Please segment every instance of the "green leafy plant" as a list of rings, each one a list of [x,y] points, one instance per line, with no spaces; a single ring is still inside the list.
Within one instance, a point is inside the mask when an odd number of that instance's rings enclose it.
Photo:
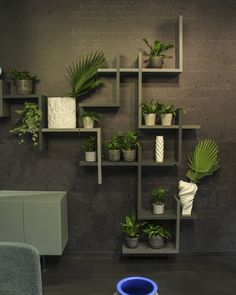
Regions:
[[[193,151],[190,155],[188,159],[188,167],[190,168],[187,172],[186,176],[193,182],[197,182],[201,179],[206,176],[211,175],[219,168],[219,150],[217,144],[212,140],[208,139],[204,139],[198,143]]]
[[[75,97],[79,97],[89,92],[99,86],[102,85],[102,81],[98,79],[97,72],[98,68],[102,68],[107,67],[107,63],[103,52],[97,52],[89,54],[85,57],[80,60],[79,63],[76,62],[69,66],[67,70],[68,75],[67,78],[71,88],[70,96]]]
[[[159,108],[159,103],[155,100],[154,99],[152,100],[141,104],[143,114],[150,114],[157,113]]]
[[[153,224],[152,223],[148,223],[146,228],[142,230],[144,231],[143,232],[147,234],[149,240],[152,236],[159,236],[169,239],[167,238],[171,238],[171,236],[172,236],[170,232],[163,228],[162,226]]]
[[[10,78],[13,80],[27,80],[38,81],[37,78],[37,76],[31,76],[28,71],[20,71],[16,69],[13,69],[10,73]]]
[[[149,53],[145,52],[145,56],[146,55],[150,57],[162,56],[163,57],[170,57],[163,54],[166,50],[167,50],[174,47],[174,45],[170,44],[161,43],[160,41],[156,40],[154,41],[153,46],[146,40],[148,39],[143,38],[144,43],[149,47],[150,51]]]
[[[24,109],[22,110],[16,110],[16,113],[20,115],[20,118],[17,124],[16,128],[10,130],[10,132],[18,135],[19,137],[19,142],[20,144],[24,142],[24,138],[26,134],[30,134],[34,147],[38,146],[39,142],[39,132],[41,121],[42,113],[37,104],[33,103],[27,103],[27,101],[24,105]]]
[[[83,143],[84,148],[86,152],[92,152],[96,151],[97,145],[96,138],[95,136],[91,136],[87,138],[86,138]]]
[[[122,136],[120,135],[115,135],[111,137],[111,138],[106,145],[107,149],[110,150],[120,150],[122,145]]]
[[[138,145],[139,147],[138,137],[137,133],[133,131],[128,131],[128,133],[121,136],[121,148],[124,150],[128,150],[135,149]]]
[[[83,120],[83,118],[88,117],[97,122],[99,122],[101,118],[101,115],[95,112],[91,111],[85,111],[87,112],[82,112],[80,116],[80,119]]]
[[[132,210],[129,216],[126,216],[123,223],[122,224],[122,232],[129,238],[134,238],[139,237],[141,230],[141,228],[147,223],[145,222],[141,223],[141,224],[137,222],[136,213],[134,210]]]
[[[174,109],[174,106],[172,105],[167,105],[163,103],[159,103],[158,108],[158,113],[161,114],[173,114],[173,116],[177,116],[176,115],[179,110],[183,110],[180,108]]]
[[[168,191],[166,188],[160,186],[153,190],[152,195],[153,203],[156,203],[154,204],[159,205],[163,203],[165,198]]]

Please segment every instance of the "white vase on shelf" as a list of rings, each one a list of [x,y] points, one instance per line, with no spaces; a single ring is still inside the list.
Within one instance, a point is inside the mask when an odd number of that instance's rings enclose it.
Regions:
[[[179,194],[178,194],[180,201],[182,209],[182,215],[185,216],[190,216],[192,211],[193,201],[196,193],[198,189],[197,185],[194,183],[186,182],[181,180],[180,182],[179,180]]]
[[[163,162],[164,156],[164,137],[162,136],[156,136],[155,147],[155,158],[156,162]]]

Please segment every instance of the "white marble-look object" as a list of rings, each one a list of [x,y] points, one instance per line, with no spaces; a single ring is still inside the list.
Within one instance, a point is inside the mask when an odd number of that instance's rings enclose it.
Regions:
[[[182,209],[182,215],[191,215],[193,203],[194,198],[196,193],[198,189],[197,185],[194,183],[186,182],[181,180],[180,182],[179,180],[179,194],[178,194],[180,201]]]
[[[156,136],[155,147],[155,154],[156,162],[163,162],[164,156],[164,137],[162,136]]]

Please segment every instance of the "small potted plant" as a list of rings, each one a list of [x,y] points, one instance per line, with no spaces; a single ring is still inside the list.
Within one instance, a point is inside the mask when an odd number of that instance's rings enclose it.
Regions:
[[[124,161],[129,161],[127,162],[135,161],[136,157],[136,150],[138,145],[139,147],[138,137],[137,133],[133,131],[129,131],[128,133],[121,136],[121,145],[123,157]]]
[[[153,213],[159,215],[164,213],[164,202],[166,195],[168,191],[166,188],[160,186],[153,190],[152,194],[153,206]]]
[[[121,155],[121,143],[122,139],[121,135],[115,135],[111,137],[111,138],[106,145],[107,146],[108,154],[108,160],[111,161],[115,162],[116,161],[120,161]]]
[[[91,136],[87,138],[84,141],[85,157],[85,161],[91,162],[95,162],[96,160],[96,150],[97,146],[96,142],[96,138],[95,136]]]
[[[87,129],[95,127],[94,126],[94,122],[99,122],[100,118],[101,118],[100,114],[99,114],[95,112],[89,111],[85,111],[87,112],[82,112],[80,118],[83,124],[83,127]]]
[[[143,116],[144,114],[144,119],[145,125],[150,126],[151,126],[155,125],[157,112],[158,112],[158,108],[159,104],[154,100],[152,100],[141,104],[142,110]]]
[[[160,114],[161,120],[161,124],[165,126],[170,126],[172,123],[173,117],[175,117],[178,110],[179,112],[180,108],[174,109],[174,106],[172,105],[167,105],[163,103],[161,103],[159,104],[158,113]]]
[[[38,81],[36,76],[31,76],[28,71],[18,71],[17,69],[13,69],[10,73],[10,78],[15,82],[16,88],[16,93],[20,95],[29,95],[33,93],[33,89],[34,83]]]
[[[164,229],[162,226],[153,224],[152,223],[148,223],[146,228],[142,230],[144,231],[143,232],[147,234],[148,238],[148,242],[151,248],[156,249],[160,249],[164,247],[164,238],[168,239],[169,238],[171,237],[171,233]]]
[[[156,40],[154,42],[152,47],[147,40],[148,39],[143,38],[143,40],[148,47],[149,47],[150,51],[149,53],[145,52],[145,55],[149,56],[150,62],[150,67],[153,68],[162,68],[163,64],[163,58],[168,58],[171,56],[167,56],[163,53],[167,50],[174,47],[174,45],[170,44],[161,43],[160,41]]]
[[[138,245],[140,232],[142,227],[145,223],[140,223],[142,224],[137,223],[136,214],[134,210],[132,210],[129,216],[126,216],[123,223],[122,224],[122,232],[124,233],[125,237],[126,244],[128,248],[136,248]]]

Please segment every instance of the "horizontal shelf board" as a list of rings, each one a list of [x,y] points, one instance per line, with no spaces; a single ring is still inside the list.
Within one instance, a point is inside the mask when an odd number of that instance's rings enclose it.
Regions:
[[[112,107],[117,108],[121,106],[117,103],[88,103],[84,102],[86,103],[79,103],[79,106],[82,107],[89,107],[93,108],[91,107],[96,108],[100,107],[103,108],[110,107],[110,108]]]
[[[139,71],[139,69],[137,68],[120,68],[120,72],[123,73],[138,73]]]
[[[141,209],[140,215],[139,217],[138,215],[139,219],[146,220],[144,219],[151,220],[173,220],[177,219],[177,215],[174,209],[165,209],[164,214],[156,215],[158,214],[153,214],[151,210],[147,209]]]
[[[154,160],[150,160],[148,159],[146,160],[142,160],[141,162],[141,166],[178,166],[179,164],[179,162],[173,161],[156,162]]]
[[[148,129],[146,130],[155,129],[153,130],[158,129],[180,129],[178,128],[182,127],[182,129],[200,129],[200,125],[172,125],[168,126],[162,125],[154,125],[152,126],[142,125],[138,128],[141,129]]]
[[[34,95],[36,94],[28,95],[20,95],[14,94],[16,95],[3,95],[3,99],[9,100],[14,99],[37,99],[41,96],[39,95]]]
[[[42,131],[44,133],[56,133],[77,132],[77,133],[82,132],[99,132],[97,131],[101,129],[99,128],[92,128],[88,129],[84,128],[57,128],[59,129],[55,128],[42,128],[41,132]]]
[[[119,167],[133,167],[138,166],[138,162],[126,162],[122,161],[116,162],[107,161],[103,161],[102,164],[102,166]],[[80,161],[79,164],[81,166],[97,166],[97,162],[90,162],[84,161]]]
[[[175,74],[182,73],[182,70],[178,68],[143,68],[142,71],[144,73],[155,73],[166,74],[164,73],[169,74]]]
[[[165,246],[161,249],[154,249],[150,248],[147,242],[139,242],[139,244],[137,248],[133,249],[131,249],[127,247],[123,243],[122,248],[122,252],[123,254],[132,255],[147,255],[170,254],[174,254],[178,253],[177,248],[176,250],[175,245],[173,242],[169,242],[165,244]]]
[[[99,68],[98,71],[98,73],[116,73],[117,71],[117,69],[115,68]]]
[[[194,212],[193,211],[191,215],[186,215],[184,216],[180,215],[180,219],[183,220],[194,220],[198,219],[198,215]]]

